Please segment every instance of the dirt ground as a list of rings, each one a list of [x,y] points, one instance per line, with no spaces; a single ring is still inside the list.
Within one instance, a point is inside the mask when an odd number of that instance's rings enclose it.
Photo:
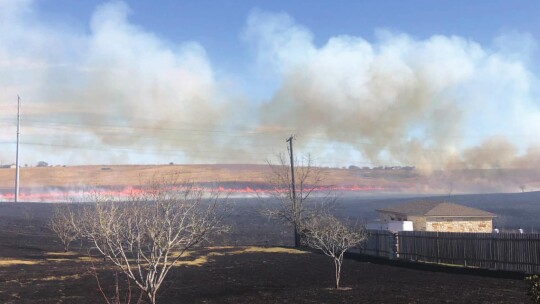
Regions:
[[[526,283],[518,278],[488,276],[483,272],[452,273],[446,268],[435,267],[428,270],[412,266],[392,265],[360,259],[347,259],[344,264],[342,283],[346,290],[333,290],[333,265],[330,259],[320,254],[279,247],[262,247],[236,246],[199,249],[188,256],[169,274],[158,298],[158,303],[527,303]],[[101,284],[108,295],[114,295],[114,268],[99,258],[90,258],[85,250],[78,249],[79,244],[74,244],[74,251],[64,254],[58,241],[42,224],[47,212],[46,206],[36,214],[11,212],[9,207],[1,207],[0,212],[0,303],[104,303],[91,268],[95,267]],[[120,285],[125,288],[125,281],[120,277]],[[134,290],[133,297],[138,295]]]

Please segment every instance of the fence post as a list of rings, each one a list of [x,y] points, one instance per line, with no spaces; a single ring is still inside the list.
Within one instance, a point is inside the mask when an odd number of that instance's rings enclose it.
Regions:
[[[377,257],[379,257],[379,230],[377,230],[375,236],[375,252]]]
[[[491,234],[490,247],[491,263],[491,267],[494,269],[496,269],[494,253],[494,235],[493,233]]]
[[[414,259],[416,261],[418,261],[418,251],[416,251],[416,243],[417,235],[418,234],[414,233],[413,238],[413,243]]]
[[[466,244],[467,240],[466,237],[463,237],[463,252],[464,266],[467,267],[466,248]]]
[[[440,259],[439,246],[439,233],[437,230],[436,235],[436,257],[437,263],[440,263]]]
[[[450,233],[442,232],[442,237],[438,231],[434,234],[430,232],[399,232],[395,233],[388,231],[370,231],[370,237],[377,237],[377,241],[369,240],[369,254],[376,252],[389,259],[406,259],[411,261],[426,260],[441,263],[451,263],[469,267],[469,255],[471,259],[471,267],[477,267],[491,269],[505,269],[528,272],[540,272],[540,235],[515,235],[503,233],[499,234],[494,233],[490,235],[483,233],[470,234],[466,233]],[[404,243],[403,258],[401,254],[400,241]],[[374,250],[371,245],[378,244]],[[359,253],[365,249],[358,249]],[[467,247],[470,241],[471,248]],[[489,240],[489,244],[484,243]],[[461,251],[458,246],[462,246]]]
[[[393,253],[393,258],[398,259],[399,257],[399,235],[397,232],[391,234],[390,237],[392,243],[390,244],[393,246],[391,246]]]

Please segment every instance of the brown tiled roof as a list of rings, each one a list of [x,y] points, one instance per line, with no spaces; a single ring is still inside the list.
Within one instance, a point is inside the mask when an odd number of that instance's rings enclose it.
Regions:
[[[413,202],[392,206],[377,210],[378,211],[397,213],[405,215],[435,216],[445,216],[468,217],[496,217],[496,215],[492,213],[474,208],[456,204],[445,202],[421,201]]]

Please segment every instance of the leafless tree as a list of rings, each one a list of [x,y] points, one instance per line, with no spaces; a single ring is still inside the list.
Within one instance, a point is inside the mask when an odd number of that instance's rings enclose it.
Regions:
[[[334,205],[336,201],[335,195],[330,191],[323,191],[321,196],[316,201],[313,197],[314,191],[322,188],[325,177],[321,168],[314,166],[312,159],[309,155],[295,160],[295,182],[296,188],[294,194],[291,184],[291,172],[287,157],[283,154],[278,154],[278,164],[268,161],[271,171],[268,181],[272,188],[269,194],[280,203],[278,208],[265,208],[262,213],[272,218],[285,222],[293,227],[294,235],[295,247],[300,247],[300,233],[304,221],[324,211],[331,209]]]
[[[120,287],[121,283],[118,277],[118,272],[115,272],[114,293],[112,298],[107,295],[102,285],[95,266],[92,266],[90,269],[91,274],[92,274],[97,282],[98,288],[106,304],[132,304],[132,300],[136,304],[141,304],[143,299],[143,294],[142,290],[137,298],[133,297],[133,292],[129,277],[127,278],[126,283],[127,287],[124,293],[122,292]]]
[[[367,239],[367,234],[365,228],[358,224],[351,228],[335,217],[329,214],[325,214],[307,220],[304,224],[303,239],[308,246],[315,249],[320,250],[326,255],[333,259],[335,267],[335,288],[339,289],[341,271],[344,255],[347,250],[351,248],[359,245]]]
[[[65,252],[69,251],[70,244],[80,236],[77,223],[77,217],[73,209],[70,205],[66,204],[57,204],[54,208],[52,216],[49,221],[49,227],[58,237],[61,241]]]
[[[206,193],[191,184],[179,183],[178,175],[170,176],[155,176],[148,183],[148,188],[143,191],[133,191],[124,201],[94,193],[91,198],[95,203],[94,208],[88,208],[81,223],[84,236],[90,239],[97,250],[115,265],[144,292],[151,303],[156,303],[157,293],[169,271],[188,249],[200,244],[213,234],[224,231],[226,227],[222,226],[221,221],[225,213],[225,198],[220,198],[220,193]]]

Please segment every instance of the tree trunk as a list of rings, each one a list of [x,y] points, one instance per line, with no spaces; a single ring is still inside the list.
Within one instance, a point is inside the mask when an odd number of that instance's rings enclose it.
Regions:
[[[342,258],[337,257],[339,258],[334,258],[335,270],[335,288],[337,289],[339,288],[340,280],[340,274],[341,270]]]
[[[298,231],[298,227],[296,223],[294,225],[294,239],[295,247],[300,247],[300,236]]]
[[[155,304],[156,302],[156,291],[152,292],[153,291],[149,292],[148,291],[148,296],[151,304]]]

